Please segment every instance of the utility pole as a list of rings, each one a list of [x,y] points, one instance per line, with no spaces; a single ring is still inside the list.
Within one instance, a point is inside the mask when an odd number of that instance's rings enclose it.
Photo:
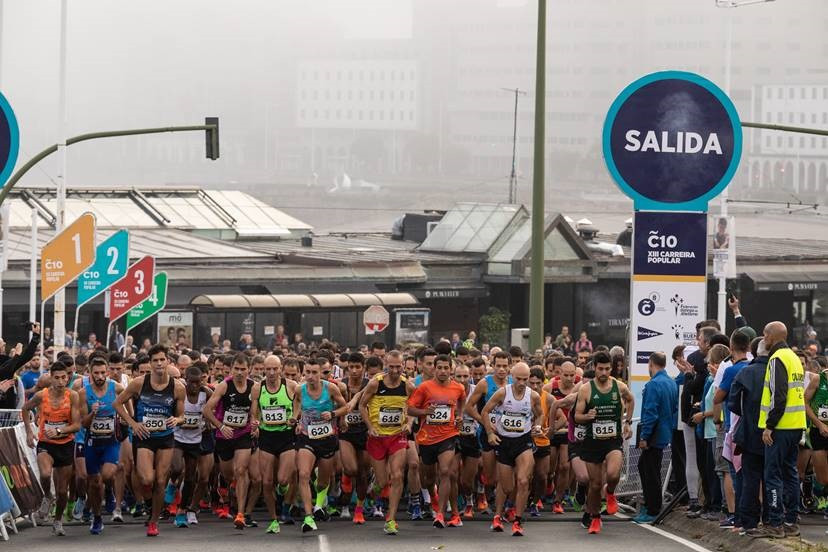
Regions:
[[[537,44],[536,63],[534,141],[534,158],[531,227],[531,257],[529,321],[530,332],[529,347],[531,352],[540,347],[543,339],[544,291],[544,245],[545,207],[544,192],[545,144],[545,66],[546,34],[546,0],[538,0]]]
[[[519,95],[526,95],[526,92],[521,90],[518,88],[502,88],[502,90],[513,92],[515,96],[514,105],[513,136],[513,143],[512,160],[510,180],[509,191],[509,204],[517,203],[517,185],[516,162],[517,125],[518,103]]]
[[[59,234],[65,227],[65,211],[67,180],[67,146],[66,141],[68,129],[67,120],[67,34],[68,4],[67,0],[61,0],[60,23],[59,82],[59,100],[58,139],[57,149],[59,160],[59,173],[57,181],[56,200],[56,216],[55,235]],[[55,343],[59,345],[64,343],[65,337],[65,290],[61,289],[55,296],[54,301],[53,338]],[[54,347],[54,361],[60,347]],[[45,327],[45,320],[40,320],[41,325]]]

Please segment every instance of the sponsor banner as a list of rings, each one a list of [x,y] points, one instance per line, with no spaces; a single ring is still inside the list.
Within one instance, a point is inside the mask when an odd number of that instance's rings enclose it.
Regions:
[[[735,230],[735,221],[734,217],[711,216],[711,224],[713,264],[713,275],[718,278],[722,277],[729,278],[737,278],[735,243],[736,239]]]
[[[171,347],[181,344],[191,348],[192,344],[193,324],[193,312],[161,312],[157,314],[158,334],[158,342]]]
[[[665,353],[669,359],[675,345],[695,346],[696,341],[695,324],[706,318],[706,281],[683,282],[634,280],[632,284],[632,306],[631,358],[636,360],[631,367],[631,375],[644,377],[648,376],[647,364],[650,353],[658,351]],[[668,368],[673,374],[675,367],[668,361]]]
[[[707,267],[706,242],[707,216],[703,213],[669,212],[649,212],[641,211],[635,213],[634,224],[633,260],[633,274],[638,275],[683,276],[705,276]]]
[[[22,512],[27,514],[38,509],[42,500],[43,494],[37,476],[31,468],[27,459],[22,452],[13,426],[0,429],[0,471],[16,503]]]

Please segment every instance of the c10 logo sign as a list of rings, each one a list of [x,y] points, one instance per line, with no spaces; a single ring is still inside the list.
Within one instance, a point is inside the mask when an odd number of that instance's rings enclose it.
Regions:
[[[603,128],[603,154],[610,174],[624,193],[633,199],[635,210],[670,211],[706,211],[708,202],[727,186],[738,168],[742,146],[742,127],[735,106],[723,91],[710,81],[696,74],[674,71],[649,74],[628,85],[610,106]]]
[[[650,231],[647,241],[648,247],[655,249],[666,249],[664,248],[675,249],[678,245],[678,238],[673,235],[659,235],[658,231]]]

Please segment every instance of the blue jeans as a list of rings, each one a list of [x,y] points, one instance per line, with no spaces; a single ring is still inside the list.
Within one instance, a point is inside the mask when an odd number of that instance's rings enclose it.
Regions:
[[[796,522],[800,497],[800,489],[797,468],[798,445],[802,435],[802,430],[774,430],[772,434],[773,444],[765,448],[764,478],[765,482],[765,502],[768,508],[769,524],[774,527],[782,526],[783,521],[791,524]]]
[[[742,470],[737,471],[731,461],[727,461],[735,496],[735,511],[733,512],[735,519],[735,527],[742,527],[740,511],[740,504],[742,492]]]

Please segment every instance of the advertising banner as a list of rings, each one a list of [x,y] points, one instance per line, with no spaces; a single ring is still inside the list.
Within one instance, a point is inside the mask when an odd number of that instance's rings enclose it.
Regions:
[[[38,509],[43,498],[43,494],[36,476],[20,449],[14,428],[10,427],[0,429],[0,472],[13,496],[15,501],[22,512],[27,514]]]

